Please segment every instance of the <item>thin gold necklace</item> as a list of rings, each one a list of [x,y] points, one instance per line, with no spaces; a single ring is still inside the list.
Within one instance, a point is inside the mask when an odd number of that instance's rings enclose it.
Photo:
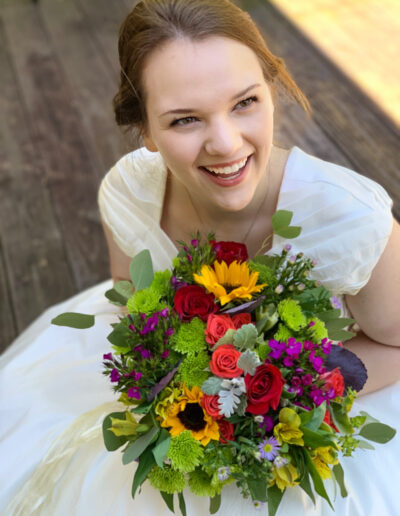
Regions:
[[[269,191],[269,179],[271,164],[271,157],[268,162],[267,169],[267,185],[266,192],[258,208],[256,213],[251,222],[249,227],[246,232],[243,238],[237,241],[242,243],[246,243],[246,241],[251,231],[252,230],[264,204],[267,199]],[[193,201],[188,189],[187,189],[185,185],[185,188],[191,204],[195,212],[200,223],[203,228],[206,227]],[[216,233],[214,229],[212,230]]]

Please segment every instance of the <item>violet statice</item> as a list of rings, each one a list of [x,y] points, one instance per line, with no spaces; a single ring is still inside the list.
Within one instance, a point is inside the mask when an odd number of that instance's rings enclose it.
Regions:
[[[262,459],[266,459],[272,462],[278,454],[281,447],[277,439],[273,437],[269,437],[268,439],[264,439],[261,443],[258,444],[258,448]]]

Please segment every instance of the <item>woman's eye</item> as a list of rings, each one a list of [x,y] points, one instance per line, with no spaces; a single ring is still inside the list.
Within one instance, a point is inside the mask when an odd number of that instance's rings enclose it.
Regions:
[[[182,126],[187,125],[196,120],[195,117],[187,117],[183,118],[174,120],[171,124],[171,126],[176,126],[174,125]]]
[[[255,96],[253,96],[239,102],[236,106],[243,107],[247,107],[255,102],[259,101],[257,100],[259,99]]]

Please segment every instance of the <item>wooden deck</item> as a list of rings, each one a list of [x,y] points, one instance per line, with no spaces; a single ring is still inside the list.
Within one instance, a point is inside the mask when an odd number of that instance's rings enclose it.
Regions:
[[[118,83],[118,63],[116,49],[118,26],[132,6],[131,0],[7,0],[0,0],[0,64],[2,88],[0,119],[0,347],[4,349],[26,326],[48,306],[108,277],[108,257],[97,208],[97,190],[100,180],[111,165],[133,146],[121,136],[113,120],[111,101]],[[296,80],[310,99],[314,113],[313,119],[308,119],[298,107],[285,104],[279,109],[275,142],[285,146],[298,145],[306,151],[359,171],[381,183],[395,199],[395,215],[400,216],[399,139],[398,130],[392,120],[285,17],[265,0],[243,0],[240,4],[248,9],[261,27],[272,50],[285,59]]]

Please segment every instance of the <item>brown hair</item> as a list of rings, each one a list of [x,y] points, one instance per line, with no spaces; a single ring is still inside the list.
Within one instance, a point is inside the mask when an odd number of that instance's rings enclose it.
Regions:
[[[266,81],[270,84],[272,92],[275,96],[279,88],[304,108],[307,113],[311,110],[308,101],[285,67],[283,60],[275,56],[269,51],[263,38],[249,14],[243,11],[228,0],[141,0],[126,18],[120,28],[118,48],[121,68],[120,87],[113,100],[116,121],[118,125],[133,127],[143,130],[147,128],[147,118],[145,106],[145,93],[142,81],[142,77],[146,59],[152,51],[169,41],[184,37],[194,40],[201,40],[211,36],[222,36],[238,41],[253,50],[260,62]]]

